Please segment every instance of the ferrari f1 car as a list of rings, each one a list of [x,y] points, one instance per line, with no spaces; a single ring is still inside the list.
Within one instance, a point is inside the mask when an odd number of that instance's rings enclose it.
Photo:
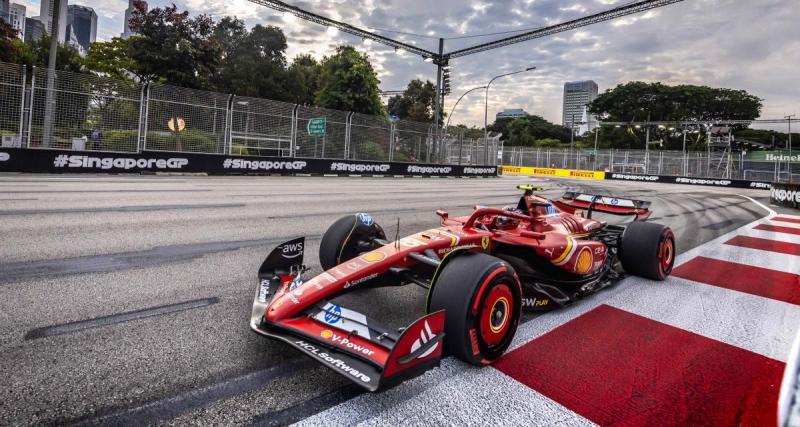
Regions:
[[[646,221],[650,214],[650,202],[568,192],[559,199],[548,200],[533,193],[539,188],[520,186],[524,193],[516,206],[501,208],[476,206],[470,216],[450,218],[447,212],[437,211],[442,226],[390,241],[385,232],[368,214],[362,213],[342,217],[331,225],[320,242],[319,257],[324,273],[303,282],[304,237],[281,244],[269,254],[258,271],[259,280],[251,316],[251,328],[259,334],[281,340],[372,392],[437,367],[443,354],[449,354],[473,365],[487,365],[498,359],[511,344],[523,310],[539,311],[560,308],[610,285],[627,274],[663,281],[671,272],[675,255],[675,237],[668,227]],[[420,286],[426,293],[426,315],[405,328],[395,329],[356,311],[336,305],[332,300],[353,289],[403,285]],[[626,225],[614,225],[591,218],[595,212],[634,216]]]

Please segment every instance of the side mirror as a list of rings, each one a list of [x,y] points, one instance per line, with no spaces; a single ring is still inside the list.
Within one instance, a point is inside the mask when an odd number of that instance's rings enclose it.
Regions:
[[[442,222],[443,221],[447,220],[449,216],[448,212],[447,212],[443,210],[438,210],[437,209],[436,214],[442,218]]]

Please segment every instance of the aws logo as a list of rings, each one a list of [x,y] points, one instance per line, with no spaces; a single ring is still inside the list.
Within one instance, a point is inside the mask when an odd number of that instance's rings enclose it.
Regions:
[[[281,254],[284,258],[288,259],[292,259],[297,257],[303,254],[304,246],[304,242],[294,242],[283,245]]]

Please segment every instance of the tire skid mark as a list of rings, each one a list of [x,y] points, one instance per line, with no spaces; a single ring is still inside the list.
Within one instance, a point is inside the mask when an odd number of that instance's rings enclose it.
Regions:
[[[84,426],[152,425],[176,418],[185,413],[205,407],[215,402],[230,398],[267,387],[276,380],[287,377],[301,371],[315,367],[313,361],[303,359],[290,361],[261,370],[223,380],[201,388],[192,389],[176,395],[149,402],[139,406],[124,409],[104,415],[59,423],[73,427]]]
[[[198,299],[172,304],[157,306],[83,320],[37,328],[31,330],[25,335],[24,340],[26,341],[72,333],[146,318],[165,315],[200,308],[216,304],[220,301],[216,296],[210,298]]]

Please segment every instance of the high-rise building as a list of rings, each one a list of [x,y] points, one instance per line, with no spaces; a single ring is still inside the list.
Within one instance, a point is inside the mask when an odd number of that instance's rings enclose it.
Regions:
[[[37,16],[32,18],[25,18],[25,30],[24,39],[25,43],[30,44],[38,40],[46,34],[46,30],[44,25],[42,21]]]
[[[573,128],[573,132],[578,130],[584,114],[584,108],[598,97],[598,86],[593,80],[570,82],[564,84],[562,122],[563,126]],[[597,126],[597,119],[593,116],[589,114],[587,122],[584,126],[590,131]]]
[[[17,37],[21,39],[24,39],[26,17],[26,7],[23,5],[12,3],[9,10],[9,19],[8,23],[18,32]]]
[[[45,26],[47,33],[52,36],[52,22],[54,11],[55,0],[41,0],[41,6],[39,19]],[[64,43],[67,41],[66,37],[67,33],[66,28],[68,9],[68,4],[67,0],[60,0],[58,18],[58,33],[57,38],[60,43]]]
[[[0,19],[5,20],[3,21],[9,22],[9,13],[10,5],[9,0],[0,0]]]
[[[125,18],[123,29],[122,37],[126,39],[137,32],[132,31],[129,24],[131,17],[132,19],[133,14],[136,9],[134,3],[138,0],[129,0],[129,5],[125,12]],[[147,10],[148,6],[147,2],[143,0],[138,1],[143,4],[145,10]]]
[[[68,10],[67,28],[67,33],[70,37],[70,40],[80,45],[84,53],[88,52],[90,44],[96,42],[97,24],[97,15],[91,7],[76,5],[69,5]],[[74,34],[74,40],[71,39]]]

